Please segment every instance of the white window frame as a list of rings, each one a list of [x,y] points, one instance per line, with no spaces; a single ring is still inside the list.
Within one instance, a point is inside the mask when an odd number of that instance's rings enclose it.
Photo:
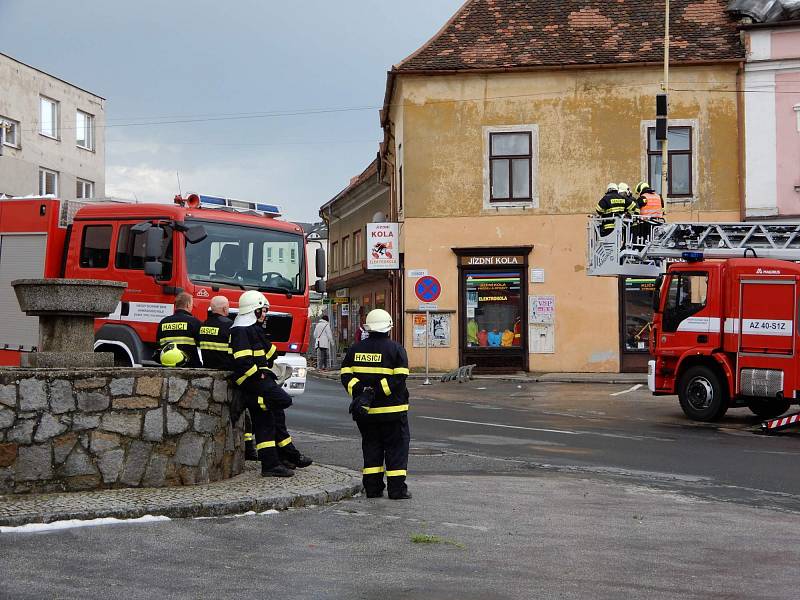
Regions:
[[[284,249],[285,248],[282,247],[278,248],[278,262],[283,264],[285,260],[284,255]]]
[[[90,198],[94,198],[94,192],[95,186],[94,182],[87,180],[76,178],[76,199]],[[84,195],[77,195],[77,187],[81,185]],[[87,188],[89,193],[90,194],[86,195]]]
[[[527,209],[539,207],[539,192],[538,188],[539,170],[539,136],[537,124],[519,124],[515,125],[495,126],[486,126],[482,127],[483,145],[483,211],[497,212],[498,210],[523,208]],[[530,180],[531,200],[491,201],[491,180],[490,157],[491,153],[490,140],[490,134],[495,133],[529,133],[531,137],[531,165]]]
[[[39,195],[46,195],[46,177],[48,174],[54,176],[54,186],[53,195],[58,197],[59,191],[59,172],[43,167],[39,167]]]
[[[80,110],[76,110],[76,147],[91,151],[95,151],[95,117],[93,114]],[[84,145],[80,144],[78,138],[78,134],[80,130],[78,127],[78,119],[79,115],[83,115],[84,118],[87,125],[86,132],[88,139],[88,144]]]
[[[19,121],[0,115],[0,123],[4,122],[11,125],[10,129],[14,131],[14,143],[10,143],[8,140],[9,132],[9,128],[5,129],[3,137],[3,145],[8,147],[20,149],[20,125]]]
[[[60,104],[58,101],[43,95],[40,95],[40,107],[39,119],[40,117],[39,131],[40,135],[51,139],[60,140]],[[44,122],[43,115],[43,102],[50,102],[55,108],[53,118],[53,123],[54,135],[43,131]]]
[[[698,200],[700,183],[698,166],[699,164],[698,156],[699,150],[699,119],[668,119],[668,127],[691,127],[692,133],[692,139],[691,143],[692,151],[692,196],[673,198],[667,197],[667,204],[685,204],[694,203]],[[648,129],[656,127],[656,120],[641,120],[640,131],[641,181],[645,181],[653,185],[653,182],[648,181]]]

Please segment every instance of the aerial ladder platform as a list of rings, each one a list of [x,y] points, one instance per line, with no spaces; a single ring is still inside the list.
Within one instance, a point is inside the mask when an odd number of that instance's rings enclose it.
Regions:
[[[800,262],[800,222],[728,222],[724,223],[696,222],[666,223],[660,220],[650,220],[635,216],[614,219],[614,229],[609,232],[602,231],[608,220],[591,214],[588,225],[588,241],[587,274],[591,276],[624,277],[657,277],[665,272],[668,264],[685,258],[687,253],[702,255],[702,259],[725,259],[746,257],[769,258]],[[800,412],[761,422],[761,431],[767,435],[800,426]]]
[[[701,252],[706,259],[723,259],[751,256],[800,262],[800,223],[776,222],[740,222],[718,223],[689,222],[667,223],[635,217],[614,219],[614,228],[604,236],[603,225],[608,220],[595,216],[590,216],[588,226],[588,241],[587,274],[591,276],[621,276],[656,277],[665,272],[667,264],[681,259],[686,252]]]

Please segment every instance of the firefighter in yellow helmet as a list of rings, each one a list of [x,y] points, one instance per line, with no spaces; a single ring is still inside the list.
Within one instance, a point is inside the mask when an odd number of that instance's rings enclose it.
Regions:
[[[406,385],[406,379],[409,373],[407,355],[403,347],[389,338],[389,333],[393,325],[392,317],[385,310],[376,309],[369,312],[365,324],[369,337],[351,346],[343,360],[340,372],[342,384],[352,398],[350,411],[362,436],[363,470],[363,484],[368,498],[381,497],[386,486],[390,499],[411,499],[406,482],[410,435],[408,419],[409,395]]]
[[[663,198],[653,190],[647,182],[641,182],[635,187],[636,197],[636,201],[641,217],[654,220],[663,220],[665,213]]]
[[[256,448],[261,465],[261,476],[290,477],[294,475],[294,469],[306,467],[312,464],[312,460],[301,454],[294,445],[287,429],[284,410],[292,404],[291,398],[277,383],[271,368],[277,356],[277,349],[267,338],[264,326],[269,308],[269,301],[260,291],[248,290],[240,296],[238,314],[230,330],[230,345],[233,356],[233,379],[244,395],[245,404],[251,417]]]
[[[626,214],[632,214],[633,201],[620,193],[618,185],[612,182],[607,185],[606,194],[601,198],[596,207],[595,212],[602,218],[601,231],[601,236],[607,236],[614,230],[616,219],[622,217]]]

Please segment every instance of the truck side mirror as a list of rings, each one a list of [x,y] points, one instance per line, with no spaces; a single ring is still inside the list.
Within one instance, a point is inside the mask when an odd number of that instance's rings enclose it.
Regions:
[[[146,261],[144,265],[144,273],[149,276],[160,277],[163,272],[163,266],[161,262],[157,260],[151,261]]]
[[[654,311],[658,311],[660,307],[660,295],[661,287],[663,283],[664,279],[664,275],[659,275],[655,283],[655,289],[653,295],[653,302],[652,307]]]
[[[319,247],[316,249],[315,260],[316,273],[319,278],[324,278],[326,274],[326,261],[325,252],[323,248]]]
[[[161,256],[164,237],[164,230],[159,227],[150,227],[145,234],[145,255],[147,259],[157,259]]]
[[[326,289],[326,284],[325,280],[321,279],[319,279],[315,282],[314,287],[314,291],[315,291],[321,294],[325,293]]]
[[[184,233],[184,236],[188,243],[193,244],[201,242],[207,238],[207,232],[204,226],[200,225],[196,225],[187,228]]]

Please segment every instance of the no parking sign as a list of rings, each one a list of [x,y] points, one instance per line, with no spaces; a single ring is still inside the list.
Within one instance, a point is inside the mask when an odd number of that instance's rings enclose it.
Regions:
[[[426,276],[418,279],[415,284],[415,295],[420,302],[427,303],[433,303],[439,298],[442,288],[438,279],[432,276]]]

